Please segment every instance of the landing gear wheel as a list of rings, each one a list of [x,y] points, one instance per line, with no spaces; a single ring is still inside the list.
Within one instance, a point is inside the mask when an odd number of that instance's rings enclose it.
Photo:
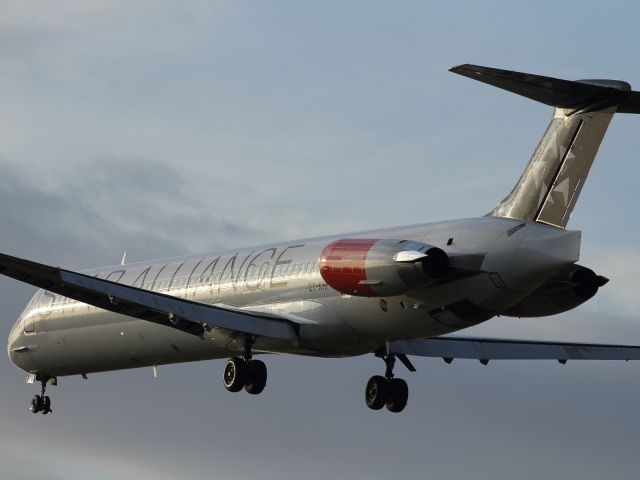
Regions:
[[[255,336],[246,333],[243,338],[243,358],[237,357],[230,358],[227,362],[224,371],[224,385],[227,390],[233,392],[237,392],[244,388],[248,394],[256,395],[262,392],[266,386],[267,376],[267,368],[263,361],[256,360],[252,360],[252,347],[255,341]]]
[[[49,396],[46,396],[42,397],[42,406],[41,410],[42,414],[47,414],[52,412],[51,407],[50,409],[51,403],[50,398]]]
[[[31,383],[35,380],[39,381],[41,385],[41,395],[34,395],[29,405],[29,412],[36,413],[48,414],[52,412],[51,408],[51,402],[50,397],[45,395],[47,384],[57,385],[57,381],[56,377],[51,377],[43,374],[39,374],[35,375],[35,379],[31,379]]]
[[[239,392],[245,385],[247,374],[247,367],[246,363],[242,358],[236,357],[232,357],[227,362],[225,366],[223,380],[224,378],[224,385],[227,390],[231,392]]]
[[[265,363],[259,360],[252,360],[247,363],[247,375],[244,387],[247,393],[254,395],[260,394],[265,389],[267,378],[267,369]]]
[[[380,410],[385,404],[389,412],[398,413],[404,410],[407,404],[408,396],[408,384],[402,379],[394,378],[393,370],[397,357],[409,371],[415,371],[415,368],[405,355],[390,353],[388,343],[385,349],[379,349],[374,352],[375,356],[383,359],[386,367],[384,376],[372,376],[367,385],[365,391],[365,399],[368,407],[375,410]]]
[[[37,413],[41,411],[42,409],[43,404],[42,399],[39,395],[34,395],[30,403],[29,409],[31,413]]]
[[[388,398],[385,405],[390,412],[398,413],[402,411],[406,406],[408,398],[408,385],[404,380],[397,378],[392,378],[388,384]]]
[[[388,396],[388,381],[382,376],[377,375],[372,377],[371,377],[366,386],[365,393],[365,398],[367,406],[371,409],[375,410],[379,410],[386,404]]]

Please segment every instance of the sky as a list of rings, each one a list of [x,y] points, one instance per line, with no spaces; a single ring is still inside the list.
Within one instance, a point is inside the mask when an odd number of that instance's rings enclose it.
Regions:
[[[472,63],[566,78],[622,78],[640,89],[640,66],[636,61],[638,5],[634,2],[548,2],[210,1],[0,0],[0,251],[71,269],[117,263],[126,249],[129,261],[212,251],[296,238],[486,214],[513,187],[550,119],[551,108],[447,72],[452,65]],[[32,416],[25,408],[35,389],[6,357],[0,366],[0,478],[53,479],[224,478],[425,478],[536,479],[545,476],[590,479],[629,476],[638,469],[640,365],[621,362],[493,362],[414,360],[418,373],[396,372],[410,382],[410,404],[400,416],[367,410],[362,396],[366,379],[382,372],[382,362],[370,356],[336,360],[275,356],[268,358],[269,384],[260,397],[227,393],[222,386],[223,360],[160,367],[157,380],[148,369],[65,378],[50,390],[55,414]],[[618,115],[614,118],[568,227],[583,231],[581,263],[612,279],[590,302],[567,314],[541,319],[493,319],[467,333],[486,336],[640,344],[638,280],[640,225],[636,218],[640,117]],[[1,333],[5,338],[34,289],[0,277]]]

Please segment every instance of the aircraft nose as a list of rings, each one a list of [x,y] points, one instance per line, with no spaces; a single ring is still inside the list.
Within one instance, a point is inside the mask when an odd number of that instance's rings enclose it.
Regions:
[[[23,370],[27,371],[29,367],[28,362],[28,358],[26,358],[24,354],[26,350],[24,346],[24,342],[21,338],[20,331],[18,327],[20,320],[13,327],[8,339],[7,352],[12,363]]]
[[[15,324],[9,335],[7,349],[8,354],[10,359],[11,359],[15,364],[13,351],[16,346],[17,336]]]

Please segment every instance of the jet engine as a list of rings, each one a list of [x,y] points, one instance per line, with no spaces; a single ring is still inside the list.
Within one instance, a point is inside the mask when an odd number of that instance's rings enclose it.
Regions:
[[[573,265],[552,278],[519,303],[501,314],[506,316],[523,317],[537,317],[553,315],[573,309],[593,297],[600,287],[604,286],[609,280],[605,277],[598,275],[591,269],[578,265]]]
[[[449,258],[442,249],[422,243],[405,240],[381,239],[341,239],[328,244],[322,252],[320,259],[320,272],[324,280],[329,286],[342,293],[351,295],[371,297],[393,296],[406,293],[416,288],[428,285],[444,277],[449,270]]]

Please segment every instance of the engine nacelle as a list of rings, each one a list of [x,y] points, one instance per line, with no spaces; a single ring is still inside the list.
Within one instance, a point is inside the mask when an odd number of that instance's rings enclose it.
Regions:
[[[503,313],[501,315],[519,317],[537,317],[553,315],[573,309],[593,297],[597,292],[599,288],[608,282],[607,278],[596,274],[591,269],[578,265],[574,265],[555,276],[519,303]]]
[[[416,288],[428,285],[445,276],[449,269],[449,259],[446,253],[439,248],[422,243],[404,240],[382,239],[341,239],[326,246],[322,252],[320,260],[320,272],[327,285],[344,294],[372,297],[390,296],[404,294]]]

